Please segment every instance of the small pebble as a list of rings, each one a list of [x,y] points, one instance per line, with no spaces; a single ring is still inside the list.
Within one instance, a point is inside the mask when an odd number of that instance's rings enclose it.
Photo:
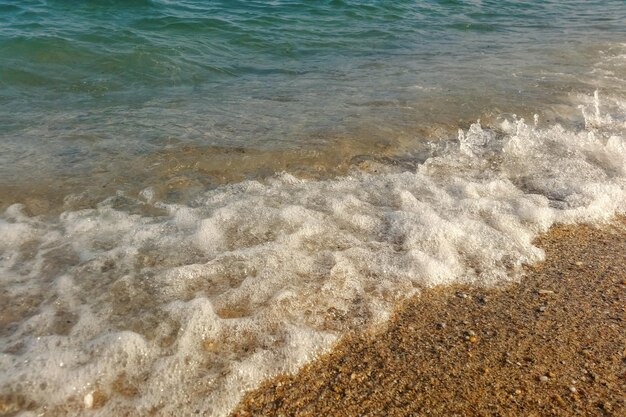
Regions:
[[[555,378],[556,376],[557,375],[553,372],[552,371],[548,372],[547,376],[550,378]]]
[[[546,382],[550,379],[545,375],[543,375],[539,377],[539,380],[542,382]]]
[[[583,262],[579,261],[578,260],[575,264],[578,266],[582,266],[583,264]]]
[[[554,291],[550,290],[540,289],[539,291],[538,289],[538,294],[541,295],[549,295],[554,294]]]
[[[439,329],[445,329],[446,327],[446,323],[442,322],[438,323],[437,323],[436,327]]]
[[[601,408],[608,412],[611,412],[613,408],[612,406],[609,402],[605,402],[601,404]]]
[[[468,297],[468,296],[465,292],[459,291],[456,293],[457,298],[458,297],[464,299]]]
[[[93,392],[90,392],[84,396],[84,404],[85,408],[89,409],[93,407],[94,400],[93,396]]]
[[[576,388],[572,386],[572,387],[569,388],[570,392],[575,393],[577,392],[577,389]]]

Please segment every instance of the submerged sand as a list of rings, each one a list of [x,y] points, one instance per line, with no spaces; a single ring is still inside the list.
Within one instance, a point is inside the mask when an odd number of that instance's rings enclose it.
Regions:
[[[231,416],[463,416],[626,415],[626,218],[619,218],[613,223],[599,227],[583,226],[556,226],[536,241],[546,252],[546,262],[528,267],[522,282],[503,288],[442,287],[426,290],[400,307],[387,327],[369,333],[349,335],[331,352],[305,367],[297,375],[276,377],[247,395]]]

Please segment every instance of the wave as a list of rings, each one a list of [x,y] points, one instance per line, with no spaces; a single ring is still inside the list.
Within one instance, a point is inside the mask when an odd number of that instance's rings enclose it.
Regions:
[[[88,407],[97,415],[132,413],[166,415],[199,411],[206,415],[225,415],[245,392],[276,373],[292,372],[330,346],[347,331],[367,329],[386,320],[395,304],[427,287],[461,282],[493,286],[520,279],[523,265],[543,260],[543,252],[532,244],[535,237],[556,223],[601,222],[626,211],[626,103],[619,97],[594,95],[579,98],[585,124],[575,127],[509,116],[488,128],[476,122],[412,170],[379,160],[369,171],[354,168],[349,174],[325,179],[303,179],[284,172],[266,180],[248,180],[203,191],[186,205],[162,202],[151,187],[142,191],[137,199],[119,192],[91,209],[67,211],[57,216],[28,216],[20,204],[11,205],[0,218],[0,257],[2,313],[1,322],[0,389],[5,407],[77,415]]]

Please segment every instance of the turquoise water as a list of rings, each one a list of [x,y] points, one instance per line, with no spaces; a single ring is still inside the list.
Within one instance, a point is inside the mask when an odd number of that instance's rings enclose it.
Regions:
[[[0,1],[0,414],[25,416],[225,416],[247,392],[276,374],[294,372],[349,333],[383,325],[398,304],[429,286],[458,284],[497,285],[523,279],[524,265],[541,261],[545,253],[532,242],[554,224],[607,222],[616,214],[626,214],[626,5],[625,1],[176,1],[172,0]]]
[[[588,70],[586,60],[595,60],[594,52],[609,41],[623,41],[626,24],[625,4],[620,1],[419,1],[87,1],[0,1],[0,136],[2,177],[14,182],[31,182],[43,177],[72,179],[80,189],[98,172],[126,172],[141,163],[136,158],[167,149],[189,146],[262,149],[322,148],[340,137],[351,146],[363,147],[363,141],[394,141],[416,131],[416,126],[451,125],[471,121],[494,111],[519,112],[539,110],[562,99],[558,95],[580,85],[579,75]],[[116,178],[117,183],[127,183],[133,178]],[[81,185],[76,179],[77,174],[86,179]],[[114,181],[110,175],[102,183]]]

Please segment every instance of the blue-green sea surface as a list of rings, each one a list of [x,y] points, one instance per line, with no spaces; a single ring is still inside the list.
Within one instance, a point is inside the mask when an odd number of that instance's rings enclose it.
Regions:
[[[457,129],[457,125],[502,112],[525,114],[543,110],[564,100],[564,95],[573,90],[590,91],[585,76],[600,49],[609,49],[613,42],[624,42],[626,13],[623,1],[237,1],[140,1],[0,1],[0,188],[60,178],[65,192],[82,191],[89,185],[126,187],[148,169],[154,161],[146,155],[189,147],[200,147],[204,162],[213,154],[234,149],[275,152],[267,159],[281,162],[274,168],[263,159],[220,174],[219,166],[207,168],[212,183],[257,176],[286,166],[280,151],[298,149],[322,153],[321,165],[329,147],[340,147],[345,158],[377,152],[381,145],[402,143],[412,149],[437,126]],[[168,171],[149,171],[161,181],[173,177],[171,165]]]

